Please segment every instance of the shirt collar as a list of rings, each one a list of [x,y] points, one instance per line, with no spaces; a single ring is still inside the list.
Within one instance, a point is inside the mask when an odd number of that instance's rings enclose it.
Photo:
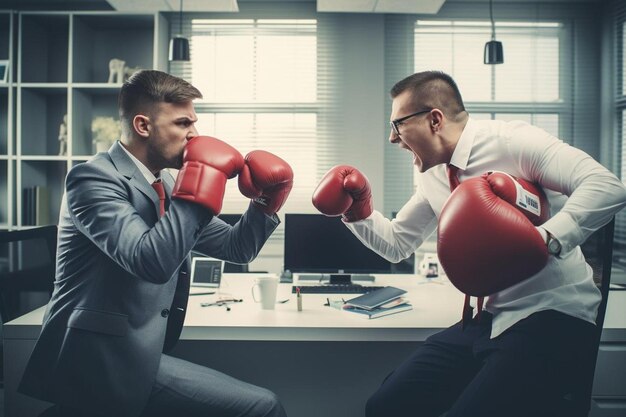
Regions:
[[[140,161],[131,153],[126,149],[124,145],[121,145],[121,147],[126,153],[137,167],[141,173],[145,178],[151,185],[156,179],[161,177],[161,173],[159,172],[157,177]]]
[[[469,118],[458,141],[450,161],[450,164],[456,166],[462,171],[466,170],[473,145],[476,132],[476,125],[472,118]]]

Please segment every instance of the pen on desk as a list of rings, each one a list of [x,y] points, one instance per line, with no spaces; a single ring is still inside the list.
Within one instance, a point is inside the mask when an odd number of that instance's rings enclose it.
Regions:
[[[301,297],[300,287],[296,287],[297,306],[297,311],[302,311],[302,295]]]
[[[232,303],[236,303],[243,302],[243,299],[229,298],[226,299],[222,299],[212,302],[204,302],[200,303],[201,308],[202,307],[221,306],[227,306],[228,308],[228,304]],[[230,309],[227,310],[230,311]]]

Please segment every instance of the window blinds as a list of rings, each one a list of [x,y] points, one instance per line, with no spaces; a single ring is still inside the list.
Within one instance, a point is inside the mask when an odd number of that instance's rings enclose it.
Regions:
[[[566,90],[561,88],[561,39],[564,35],[563,24],[556,22],[496,22],[497,39],[504,43],[505,63],[501,65],[484,65],[482,56],[484,46],[491,36],[490,22],[484,21],[436,21],[418,20],[415,24],[414,68],[416,72],[436,68],[454,76],[470,114],[484,117],[488,113],[492,118],[506,120],[520,119],[537,125],[557,136],[561,136],[559,130],[559,114],[567,112],[570,108]]]
[[[190,41],[191,60],[187,62],[170,62],[170,72],[191,82],[202,91],[204,98],[197,101],[195,107],[199,117],[198,128],[200,134],[215,136],[226,141],[244,154],[255,149],[269,150],[289,162],[294,171],[294,186],[286,203],[278,214],[282,217],[286,213],[317,213],[311,202],[312,194],[320,178],[331,167],[339,163],[343,150],[342,113],[344,98],[345,56],[340,39],[343,31],[341,17],[334,14],[317,15],[311,5],[246,4],[237,14],[188,14],[183,19],[183,33]],[[256,268],[275,271],[282,265],[283,251],[284,223],[281,223],[259,255]],[[246,210],[249,202],[238,190],[235,180],[230,180],[227,186],[222,212],[238,214]],[[173,18],[170,27],[171,33],[178,33],[179,23]]]
[[[334,45],[332,37],[337,28],[332,18],[213,18],[211,14],[186,17],[183,22],[183,32],[190,40],[191,62],[171,62],[170,72],[186,79],[200,89],[204,97],[195,104],[199,119],[197,126],[200,134],[218,137],[235,147],[243,154],[255,149],[262,149],[274,153],[289,162],[294,171],[294,186],[282,212],[312,212],[311,196],[320,178],[329,167],[335,164],[339,124],[336,114],[342,100],[337,93],[340,76],[340,54]],[[234,181],[229,181],[223,207],[224,213],[242,213],[247,207],[249,201],[241,196]]]
[[[622,1],[612,1],[608,9],[613,21],[613,48],[615,76],[613,81],[616,88],[614,89],[615,93],[614,99],[615,105],[615,140],[619,156],[616,165],[616,171],[622,180],[626,181],[626,4]],[[621,266],[626,266],[626,214],[623,209],[616,217],[615,244],[615,259]]]
[[[559,114],[571,111],[567,96],[561,87],[561,39],[564,35],[563,25],[558,22],[499,22],[496,29],[497,39],[503,42],[505,53],[505,65],[484,65],[483,60],[483,47],[491,37],[490,22],[477,20],[424,20],[401,16],[389,16],[386,21],[386,54],[389,70],[385,79],[388,91],[399,80],[412,73],[427,70],[441,70],[451,75],[458,84],[466,106],[472,117],[479,119],[492,118],[506,120],[519,119],[534,123],[559,137]],[[386,149],[385,208],[387,213],[397,211],[408,199],[412,191],[412,183],[418,173],[412,170],[409,159],[395,149]],[[387,105],[388,115],[391,111],[390,100]]]
[[[504,65],[484,65],[483,60],[484,44],[491,39],[490,23],[474,9],[469,13],[459,5],[452,5],[436,18],[413,16],[389,16],[386,21],[387,89],[406,75],[423,70],[442,70],[453,76],[459,85],[466,106],[472,117],[508,120],[519,119],[527,121],[540,127],[598,158],[599,134],[597,107],[589,109],[589,103],[599,103],[599,61],[595,56],[597,48],[590,39],[598,39],[596,16],[577,8],[561,9],[559,5],[537,5],[532,9],[517,9],[512,4],[505,12],[507,19],[496,19],[496,39],[504,44]],[[407,161],[393,149],[386,149],[385,191],[386,211],[395,211],[409,198],[411,192],[405,183],[396,184],[397,178],[413,178],[415,174]],[[412,33],[407,37],[407,25]],[[386,110],[390,114],[390,102]],[[395,174],[387,176],[393,170]]]

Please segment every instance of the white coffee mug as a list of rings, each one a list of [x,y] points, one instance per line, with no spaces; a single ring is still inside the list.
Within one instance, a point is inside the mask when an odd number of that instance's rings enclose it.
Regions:
[[[261,303],[261,308],[263,309],[270,310],[275,308],[277,289],[279,280],[278,277],[266,276],[257,278],[252,288],[252,297],[256,303]],[[256,293],[254,289],[258,289],[258,299]]]

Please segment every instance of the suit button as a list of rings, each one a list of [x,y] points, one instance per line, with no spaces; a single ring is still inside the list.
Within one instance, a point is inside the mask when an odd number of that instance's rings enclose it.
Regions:
[[[170,312],[169,309],[163,309],[161,312],[161,316],[165,318],[167,318],[168,317]]]

